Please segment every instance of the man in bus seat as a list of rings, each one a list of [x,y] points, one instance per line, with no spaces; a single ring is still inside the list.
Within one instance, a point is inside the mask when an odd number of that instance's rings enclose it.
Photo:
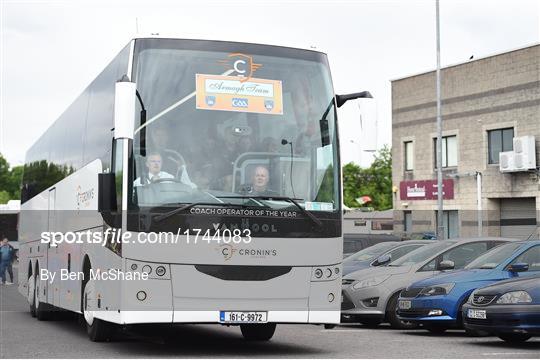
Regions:
[[[253,173],[251,185],[248,189],[248,194],[252,195],[265,196],[277,196],[280,194],[273,190],[269,189],[268,185],[270,180],[269,171],[267,167],[261,165],[256,167]]]
[[[134,182],[133,186],[140,186],[149,184],[157,182],[160,179],[174,179],[174,176],[162,170],[162,158],[160,154],[156,152],[147,154],[146,162],[146,166],[148,169],[148,175],[145,180],[141,180],[141,177],[138,177]],[[190,180],[188,175],[184,168],[180,177],[180,181],[184,184],[194,188],[198,187]]]

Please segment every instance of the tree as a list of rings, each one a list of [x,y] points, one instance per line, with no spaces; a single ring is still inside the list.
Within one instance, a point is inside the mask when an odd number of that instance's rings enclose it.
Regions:
[[[9,164],[5,158],[0,153],[0,203],[5,203],[10,200],[15,199],[20,199],[20,186],[22,178],[23,168],[22,166],[17,166],[10,169]]]
[[[346,164],[343,168],[343,182],[344,202],[347,207],[360,207],[356,199],[364,195],[370,196],[372,201],[369,205],[375,208],[375,210],[386,210],[392,208],[392,167],[391,150],[386,146],[376,154],[373,162],[369,168],[362,168],[357,165],[352,163]]]

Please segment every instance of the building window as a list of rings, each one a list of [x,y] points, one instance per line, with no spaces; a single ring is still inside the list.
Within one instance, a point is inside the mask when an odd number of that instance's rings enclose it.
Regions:
[[[377,220],[372,220],[371,227],[372,230],[384,230],[389,231],[393,230],[393,222],[391,221],[385,220],[387,221]]]
[[[450,239],[459,237],[459,231],[458,210],[443,210],[443,225],[445,234],[445,238]],[[435,214],[437,217],[437,210]]]
[[[365,226],[367,225],[367,221],[365,220],[355,220],[354,222],[354,226]]]
[[[405,233],[409,233],[412,232],[412,212],[410,211],[404,211],[404,231]]]
[[[408,141],[404,143],[404,150],[405,158],[404,156],[405,164],[405,171],[412,171],[414,167],[414,150],[413,143],[412,141]]]
[[[454,136],[447,136],[442,138],[442,168],[457,167],[457,160],[458,156],[457,145],[457,136],[453,135]],[[435,137],[434,142],[434,168],[437,168],[437,140]]]
[[[507,128],[503,129],[500,129],[488,131],[488,164],[499,164],[499,152],[513,151],[513,146],[514,128]]]

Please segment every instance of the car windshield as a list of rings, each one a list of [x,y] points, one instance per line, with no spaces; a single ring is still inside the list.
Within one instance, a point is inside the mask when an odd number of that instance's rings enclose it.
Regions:
[[[496,267],[504,261],[514,253],[522,244],[516,243],[510,243],[508,244],[504,244],[497,247],[482,255],[465,267],[467,269],[492,269]]]
[[[432,244],[424,246],[404,256],[389,264],[388,266],[407,266],[416,264],[424,261],[430,259],[434,255],[450,247],[457,243],[454,241],[439,241]]]
[[[322,54],[309,51],[232,43],[229,49],[225,43],[218,44],[199,41],[191,48],[182,41],[154,42],[147,40],[136,45],[135,68],[137,87],[147,111],[146,123],[142,124],[137,120],[135,125],[133,186],[133,203],[139,206],[175,206],[197,202],[220,205],[239,205],[276,210],[291,207],[291,202],[283,198],[294,198],[305,210],[331,212],[340,209],[337,158],[337,143],[333,102],[333,91],[326,57]],[[275,199],[264,199],[260,196],[269,196]]]
[[[384,243],[379,243],[362,250],[344,259],[344,262],[357,261],[366,261],[371,259],[382,254],[388,250],[396,246],[397,242],[382,242]]]

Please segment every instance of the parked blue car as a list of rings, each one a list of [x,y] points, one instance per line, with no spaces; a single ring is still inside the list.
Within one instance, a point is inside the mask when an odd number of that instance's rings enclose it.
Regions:
[[[371,267],[372,266],[380,266],[385,265],[397,259],[422,246],[433,243],[425,240],[406,240],[408,241],[394,242],[382,242],[359,251],[343,260],[343,275],[346,275],[355,271]]]
[[[464,328],[475,331],[483,331],[495,335],[508,342],[523,342],[534,336],[540,336],[540,275],[537,276],[508,280],[475,290],[470,297],[468,302],[463,307]]]
[[[435,333],[441,333],[452,327],[462,327],[462,307],[475,289],[489,285],[499,281],[516,277],[528,277],[540,274],[540,241],[517,241],[498,246],[473,261],[462,270],[445,273],[414,283],[401,292],[396,312],[401,320],[423,325],[428,330]]]

